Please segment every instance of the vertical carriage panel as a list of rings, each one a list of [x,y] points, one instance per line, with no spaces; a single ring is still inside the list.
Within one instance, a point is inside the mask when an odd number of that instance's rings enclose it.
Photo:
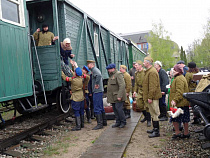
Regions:
[[[0,21],[0,74],[1,72],[0,79],[0,102],[28,96],[32,95],[32,78],[31,71],[29,54],[28,47],[28,35],[27,37],[28,28],[26,27],[21,27],[10,24]]]

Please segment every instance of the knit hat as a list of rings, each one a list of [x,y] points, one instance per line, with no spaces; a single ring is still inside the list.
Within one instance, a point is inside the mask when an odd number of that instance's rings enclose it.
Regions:
[[[191,62],[189,64],[188,62],[188,67],[191,68],[196,68],[196,63],[192,62]]]
[[[155,61],[155,64],[160,65],[158,66],[162,67],[162,63],[159,61]]]
[[[176,72],[179,72],[179,74],[183,74],[184,70],[183,72],[183,67],[181,65],[177,64],[173,67]]]
[[[126,70],[127,68],[125,65],[121,65],[120,67]]]
[[[153,63],[153,59],[150,57],[148,56],[143,59],[146,60],[147,60],[151,62],[152,63]]]
[[[136,63],[140,64],[138,65],[143,65],[143,62],[141,60],[137,60]]]
[[[107,70],[110,69],[117,67],[116,66],[116,65],[112,63],[113,64],[109,64],[106,68]]]
[[[71,42],[70,38],[65,38],[63,41],[64,44],[68,43],[72,43]]]
[[[75,70],[77,76],[82,76],[82,72],[81,68],[77,67]]]

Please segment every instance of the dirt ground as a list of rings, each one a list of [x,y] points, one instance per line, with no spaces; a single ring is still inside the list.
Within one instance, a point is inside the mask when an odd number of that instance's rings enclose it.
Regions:
[[[60,141],[64,143],[69,145],[65,151],[61,148],[59,153],[53,155],[49,155],[49,156],[45,155],[44,158],[52,158],[50,157],[59,158],[78,158],[92,146],[95,141],[100,135],[103,132],[116,121],[112,120],[108,120],[108,126],[107,126],[100,130],[92,130],[92,129],[96,124],[96,120],[92,120],[92,124],[85,123],[85,128],[79,131],[71,131],[66,134],[62,137]],[[161,137],[150,139],[149,140],[148,135],[145,131],[151,128],[146,127],[146,123],[143,123],[139,122],[135,130],[131,140],[128,146],[124,155],[124,157],[129,158],[148,157],[152,158],[154,157],[158,157],[157,152],[159,149],[164,143],[164,135],[166,134],[161,133]],[[52,145],[52,146],[57,144],[56,143]]]

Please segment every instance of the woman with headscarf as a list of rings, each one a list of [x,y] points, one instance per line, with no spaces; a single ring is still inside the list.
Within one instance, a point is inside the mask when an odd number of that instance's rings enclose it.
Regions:
[[[69,62],[68,58],[72,59],[75,55],[71,53],[72,49],[71,45],[71,41],[70,38],[66,38],[63,40],[64,41],[60,43],[60,48],[61,60],[61,64],[62,70],[65,74],[66,75],[70,77],[71,75],[71,70],[69,66]]]
[[[174,72],[173,70],[174,75],[174,79],[171,86],[170,91],[170,97],[169,99],[170,107],[174,107],[181,108],[184,112],[184,114],[182,114],[175,118],[172,118],[172,121],[175,129],[175,133],[172,137],[173,139],[178,138],[189,138],[190,136],[190,134],[188,130],[188,122],[190,122],[190,118],[189,105],[188,101],[183,97],[183,93],[185,93],[189,92],[188,87],[187,81],[183,75],[183,67],[178,64],[174,66]],[[184,125],[184,132],[182,136],[180,129],[179,131],[179,123],[183,123]]]

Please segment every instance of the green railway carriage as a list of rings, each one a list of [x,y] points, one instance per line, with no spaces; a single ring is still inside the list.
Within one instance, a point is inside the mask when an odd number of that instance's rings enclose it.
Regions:
[[[13,99],[19,113],[32,112],[39,109],[44,108],[53,103],[56,102],[62,112],[67,113],[70,107],[69,102],[69,98],[70,96],[68,86],[61,78],[60,57],[60,47],[59,43],[65,38],[69,37],[71,39],[72,53],[76,55],[74,60],[78,63],[79,68],[86,64],[86,60],[96,60],[96,66],[101,70],[104,80],[107,81],[108,77],[106,66],[111,63],[115,63],[118,69],[121,64],[126,65],[129,69],[132,65],[132,60],[141,59],[145,54],[135,47],[133,43],[129,43],[109,30],[87,14],[75,6],[70,2],[66,0],[0,0],[2,2],[11,3],[8,6],[16,4],[21,12],[15,22],[13,19],[5,19],[5,7],[4,3],[0,3],[0,38],[1,36],[0,43],[0,61],[0,71],[2,75],[0,77],[0,102],[5,102]],[[59,36],[59,40],[56,41],[54,45],[36,47],[32,34],[36,31],[37,28],[41,28],[42,24],[49,24],[49,30],[54,33],[55,36]]]
[[[129,54],[129,64],[131,68],[133,64],[133,62],[134,62],[138,60],[141,60],[143,63],[144,59],[144,58],[147,54],[138,48],[132,41],[128,40],[129,46],[128,44]]]
[[[29,47],[28,36],[27,31],[28,33],[28,27],[27,16],[26,6],[23,0],[1,0],[0,3],[0,103],[8,100],[12,100],[18,98],[25,97],[33,95],[32,86],[32,77],[30,59]]]

